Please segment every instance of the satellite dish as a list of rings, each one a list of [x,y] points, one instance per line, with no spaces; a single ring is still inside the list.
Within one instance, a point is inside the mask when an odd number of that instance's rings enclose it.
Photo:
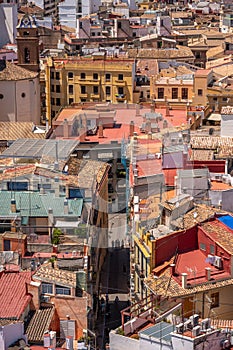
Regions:
[[[193,218],[196,219],[198,215],[196,211],[195,213],[194,211]]]

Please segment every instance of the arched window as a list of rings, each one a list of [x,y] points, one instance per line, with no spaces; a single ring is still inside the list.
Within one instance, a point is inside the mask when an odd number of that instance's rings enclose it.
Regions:
[[[30,50],[27,48],[25,48],[24,51],[24,59],[25,63],[30,63]]]

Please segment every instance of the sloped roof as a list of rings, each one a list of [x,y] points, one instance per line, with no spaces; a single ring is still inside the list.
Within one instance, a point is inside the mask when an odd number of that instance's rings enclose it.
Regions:
[[[194,56],[190,48],[189,47],[181,46],[177,45],[177,47],[173,49],[128,49],[128,57],[131,58],[146,58],[167,59],[171,59],[188,58],[186,57],[194,58]]]
[[[0,310],[0,319],[19,319],[31,300],[32,297],[27,293],[26,282],[30,282],[31,278],[31,272],[2,272],[0,279],[0,293],[1,297]]]
[[[45,331],[50,329],[50,325],[55,311],[54,307],[48,307],[46,308],[37,310],[30,321],[30,322],[26,331],[27,336],[29,342],[33,342],[34,343],[43,341]]]
[[[30,79],[34,78],[39,74],[30,71],[14,64],[6,61],[6,65],[4,69],[0,70],[0,81],[15,81],[19,80]]]
[[[16,140],[20,138],[30,138],[41,139],[45,138],[45,133],[34,133],[33,130],[35,126],[32,122],[0,122],[0,140]]]
[[[56,197],[52,194],[41,194],[37,192],[23,191],[15,191],[13,195],[11,191],[0,191],[0,216],[14,216],[17,214],[11,212],[11,199],[14,198],[16,202],[17,213],[22,216],[31,217],[47,217],[49,208],[53,209],[53,215],[56,217],[62,217],[67,215],[76,217],[81,215],[83,203],[83,199],[68,200],[69,213],[67,214],[64,213],[64,197]]]

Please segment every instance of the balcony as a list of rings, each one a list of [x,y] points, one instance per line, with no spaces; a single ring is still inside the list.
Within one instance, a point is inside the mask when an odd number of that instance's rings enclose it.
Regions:
[[[124,101],[126,99],[126,95],[124,94],[116,94],[115,96],[118,101]]]
[[[94,99],[100,99],[100,94],[99,93],[95,94],[96,93],[91,93],[91,98]]]
[[[88,94],[86,93],[80,93],[79,97],[82,98],[87,98],[88,96]]]
[[[79,77],[74,80],[76,81],[74,82],[79,83],[83,85],[92,85],[96,86],[100,85],[100,78],[96,79],[81,78]]]
[[[116,85],[121,86],[125,86],[126,85],[126,81],[124,80],[117,80],[119,79],[115,80]]]

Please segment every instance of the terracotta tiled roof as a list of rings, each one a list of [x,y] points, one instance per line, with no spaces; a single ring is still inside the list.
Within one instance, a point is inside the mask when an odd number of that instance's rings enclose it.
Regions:
[[[181,296],[185,296],[192,295],[196,293],[206,291],[223,287],[233,285],[233,279],[231,278],[220,281],[216,281],[208,283],[200,284],[190,288],[182,288],[182,286],[171,277],[170,268],[169,268],[164,272],[155,280],[152,274],[145,280],[145,284],[149,287],[150,290],[159,295],[169,297],[175,298]]]
[[[50,329],[50,325],[54,314],[54,307],[50,307],[46,308],[37,310],[36,311],[31,320],[26,331],[27,336],[29,342],[42,342],[43,340],[44,333],[45,331]]]
[[[0,293],[1,297],[0,310],[0,319],[19,319],[31,300],[31,296],[27,293],[26,282],[30,282],[31,276],[31,272],[2,272],[0,279]]]
[[[12,80],[14,81],[26,79],[30,79],[35,78],[38,74],[25,69],[14,64],[15,63],[6,62],[6,67],[2,70],[0,72],[0,81],[8,81]]]
[[[37,271],[34,275],[33,277],[35,280],[39,280],[47,282],[54,282],[62,286],[66,286],[75,287],[76,285],[76,274],[72,272],[66,271],[62,271],[56,268],[52,268],[50,264],[50,263],[46,265],[44,263]]]
[[[45,138],[45,133],[41,134],[42,133],[33,133],[34,124],[31,122],[0,122],[0,140],[15,140],[21,138],[33,138],[40,139]]]
[[[199,223],[203,222],[214,216],[217,212],[217,214],[224,213],[223,211],[216,208],[213,208],[203,204],[197,204],[194,209],[193,209],[184,215],[183,217],[176,220],[172,222],[172,225],[177,228],[183,229],[187,229],[192,227]],[[195,218],[194,220],[194,216],[195,214]]]
[[[177,48],[173,49],[129,49],[128,52],[128,57],[131,58],[150,58],[165,59],[169,59],[188,58],[186,57],[194,58],[194,56],[190,48],[182,46],[177,46]]]
[[[226,228],[226,226],[219,222],[220,221],[214,220],[216,221],[208,222],[202,225],[202,229],[206,232],[216,241],[227,251],[231,254],[233,254],[233,234],[231,230]]]

